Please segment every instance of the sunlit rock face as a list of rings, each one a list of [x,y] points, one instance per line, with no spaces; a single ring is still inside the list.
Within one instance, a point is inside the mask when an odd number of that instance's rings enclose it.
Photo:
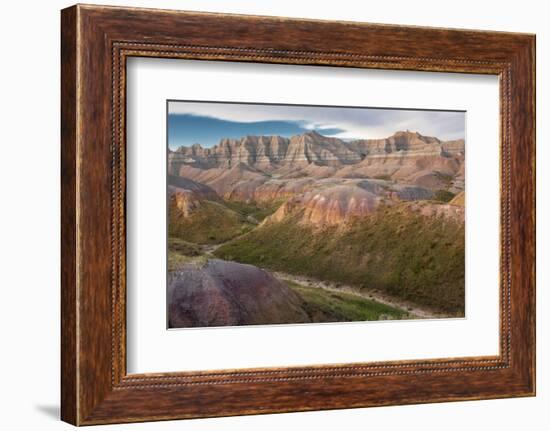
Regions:
[[[298,195],[286,201],[273,215],[266,219],[265,223],[276,222],[281,222],[284,218],[294,214],[299,214],[299,221],[304,224],[308,224],[319,227],[344,223],[354,218],[362,217],[374,211],[379,205],[382,200],[382,198],[369,191],[355,185],[339,185],[329,188],[307,192],[301,195]]]

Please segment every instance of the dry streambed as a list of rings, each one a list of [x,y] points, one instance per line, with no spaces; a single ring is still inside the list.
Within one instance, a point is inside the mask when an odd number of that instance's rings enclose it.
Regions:
[[[392,307],[397,308],[407,313],[409,318],[414,319],[427,319],[445,317],[445,316],[432,310],[417,305],[410,302],[395,298],[375,290],[364,289],[360,290],[352,286],[339,283],[335,283],[319,280],[313,278],[280,272],[273,272],[273,275],[277,278],[284,281],[291,282],[308,287],[317,288],[332,292],[340,293],[342,292],[360,297]]]

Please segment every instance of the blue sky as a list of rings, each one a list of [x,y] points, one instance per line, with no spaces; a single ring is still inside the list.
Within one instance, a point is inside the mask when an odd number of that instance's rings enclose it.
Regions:
[[[331,136],[343,139],[364,139],[385,138],[400,130],[410,130],[445,140],[465,138],[465,113],[453,111],[434,111],[395,109],[323,107],[294,105],[282,105],[170,101],[168,107],[168,141],[170,149],[175,149],[183,145],[188,146],[198,143],[205,147],[212,147],[224,138],[240,138],[247,135],[277,135],[288,137],[314,130],[326,136]]]

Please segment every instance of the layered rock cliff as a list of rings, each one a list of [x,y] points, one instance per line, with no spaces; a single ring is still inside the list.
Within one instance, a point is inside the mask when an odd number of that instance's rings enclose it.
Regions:
[[[323,136],[313,131],[304,134],[286,138],[278,136],[249,136],[238,139],[224,139],[217,145],[211,148],[204,148],[197,144],[169,152],[168,170],[170,174],[191,179],[209,186],[225,199],[246,200],[274,199],[276,194],[287,198],[297,188],[308,187],[303,179],[316,180],[327,178],[375,178],[424,187],[431,190],[448,189],[458,192],[464,189],[464,140],[442,141],[437,138],[424,136],[415,132],[398,132],[388,138],[347,141]],[[262,198],[262,192],[266,192],[266,197]]]
[[[301,222],[319,226],[347,223],[350,219],[362,217],[376,210],[382,203],[389,205],[403,201],[432,200],[438,191],[462,192],[464,188],[464,140],[445,141],[413,132],[398,132],[385,139],[347,141],[323,136],[313,131],[286,139],[279,136],[249,136],[238,139],[224,139],[213,148],[204,148],[197,144],[169,153],[169,183],[172,199],[182,214],[186,215],[199,207],[201,199],[252,202],[260,206],[280,201],[282,205],[265,223],[269,223],[299,212]],[[438,207],[433,210],[422,209],[427,214],[453,213],[454,209],[445,210]]]
[[[410,156],[424,156],[459,157],[464,155],[464,140],[442,141],[434,137],[428,137],[415,132],[401,131],[385,139],[366,139],[347,141],[322,135],[315,131],[287,138],[278,136],[248,136],[237,139],[222,139],[218,145],[210,148],[203,148],[199,143],[189,147],[181,147],[169,154],[170,173],[178,175],[181,165],[189,165],[200,169],[219,168],[230,168],[241,163],[260,170],[269,172],[284,167],[288,169],[310,165],[340,167],[358,163],[367,158],[386,157],[391,154],[406,154]]]

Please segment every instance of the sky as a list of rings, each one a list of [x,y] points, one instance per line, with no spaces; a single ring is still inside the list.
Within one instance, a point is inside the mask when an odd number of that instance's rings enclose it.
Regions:
[[[249,135],[277,135],[289,137],[314,130],[323,135],[340,138],[345,140],[386,138],[398,131],[408,130],[428,136],[434,136],[444,140],[465,138],[465,112],[394,109],[337,107],[322,106],[231,103],[168,101],[168,144],[171,149],[176,149],[181,146],[189,146],[198,143],[205,147],[211,147],[217,144],[224,138],[232,138],[236,139]]]

